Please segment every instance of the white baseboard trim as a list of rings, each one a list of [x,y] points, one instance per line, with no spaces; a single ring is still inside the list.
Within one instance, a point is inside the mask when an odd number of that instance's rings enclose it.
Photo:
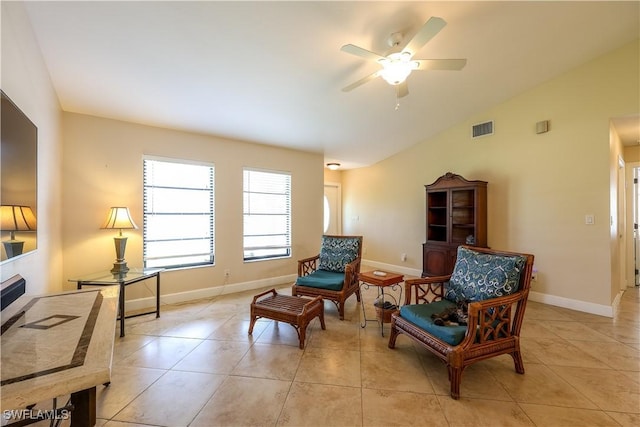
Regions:
[[[582,301],[550,295],[538,292],[530,291],[529,299],[533,301],[555,306],[603,316],[612,318],[617,310],[623,291],[618,294],[614,300],[612,306],[609,306]],[[422,271],[419,269],[410,268],[401,266],[363,259],[362,264],[383,270],[395,272],[410,276],[421,277]]]
[[[207,298],[213,298],[217,296],[280,285],[288,283],[293,284],[297,278],[296,274],[287,275],[250,281],[169,294],[161,294],[161,304],[173,304]],[[617,294],[611,306],[598,304],[531,291],[528,298],[533,301],[551,305],[612,318],[617,310],[623,291]],[[422,270],[385,263],[363,259],[362,264],[375,268],[399,273],[410,276],[421,277]],[[127,310],[141,310],[155,307],[156,300],[155,296],[127,300],[126,305]]]
[[[273,286],[277,286],[288,283],[293,284],[297,278],[297,274],[262,279],[253,281],[229,284],[221,286],[205,288],[169,294],[161,294],[161,304],[170,304],[179,303],[207,298],[212,298],[223,295]],[[154,296],[129,300],[126,301],[126,307],[127,311],[154,308],[156,303],[156,297]]]
[[[582,301],[531,291],[529,294],[529,300],[560,307],[612,318],[619,301],[621,294],[617,296],[612,306],[609,306]]]
[[[392,272],[399,273],[410,276],[420,277],[423,270],[411,268],[390,264],[369,260],[363,259],[361,264],[383,270]]]
[[[244,282],[225,285],[169,294],[161,294],[161,304],[168,304],[181,303],[198,299],[211,298],[223,295],[272,286],[282,285],[284,283],[289,283],[293,284],[297,278],[297,274],[262,279],[254,281]],[[362,264],[376,268],[399,273],[411,276],[420,277],[422,272],[421,270],[363,259]],[[141,310],[155,307],[156,300],[155,296],[134,299],[126,301],[126,307],[127,311]]]
[[[609,306],[582,301],[530,291],[529,299],[533,301],[555,306],[603,316],[612,318],[618,307],[620,299],[622,295],[622,291],[617,295],[611,307]],[[368,266],[380,269],[404,274],[406,275],[420,277],[422,273],[421,270],[390,264],[383,263],[375,261],[363,259],[362,263]]]

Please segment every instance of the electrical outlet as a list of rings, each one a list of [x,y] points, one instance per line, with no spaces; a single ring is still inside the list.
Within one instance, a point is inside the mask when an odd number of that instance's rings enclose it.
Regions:
[[[400,259],[401,257],[401,261],[403,262],[406,262],[407,258],[407,254],[406,253],[402,253]]]

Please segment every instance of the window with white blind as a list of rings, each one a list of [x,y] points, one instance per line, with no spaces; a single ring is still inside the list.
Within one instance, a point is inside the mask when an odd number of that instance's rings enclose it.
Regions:
[[[144,158],[143,163],[143,183],[144,199],[143,254],[145,267],[154,267],[175,268],[214,264],[214,166],[210,164],[164,159]]]
[[[290,173],[268,171],[244,168],[243,173],[243,209],[244,221],[243,236],[244,260],[248,261],[291,256],[291,177]]]

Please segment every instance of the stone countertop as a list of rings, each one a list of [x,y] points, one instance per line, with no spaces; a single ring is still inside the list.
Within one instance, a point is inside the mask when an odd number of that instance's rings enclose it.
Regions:
[[[118,303],[119,286],[110,286],[97,289],[91,289],[39,296],[23,295],[1,313],[2,328],[1,337],[1,410],[22,409],[28,405],[87,389],[110,381],[112,359]]]

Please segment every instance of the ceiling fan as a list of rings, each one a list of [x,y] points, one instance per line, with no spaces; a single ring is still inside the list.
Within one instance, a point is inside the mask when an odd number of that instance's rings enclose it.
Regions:
[[[406,80],[412,71],[443,70],[461,70],[466,64],[466,59],[412,59],[415,54],[446,25],[445,21],[438,17],[431,17],[401,51],[396,51],[384,56],[351,44],[344,45],[340,50],[376,62],[383,68],[343,88],[342,91],[348,92],[377,77],[381,77],[391,85],[395,86],[397,98],[405,97],[409,92]],[[392,48],[396,48],[402,40],[402,33],[392,33],[389,39],[389,43]]]

